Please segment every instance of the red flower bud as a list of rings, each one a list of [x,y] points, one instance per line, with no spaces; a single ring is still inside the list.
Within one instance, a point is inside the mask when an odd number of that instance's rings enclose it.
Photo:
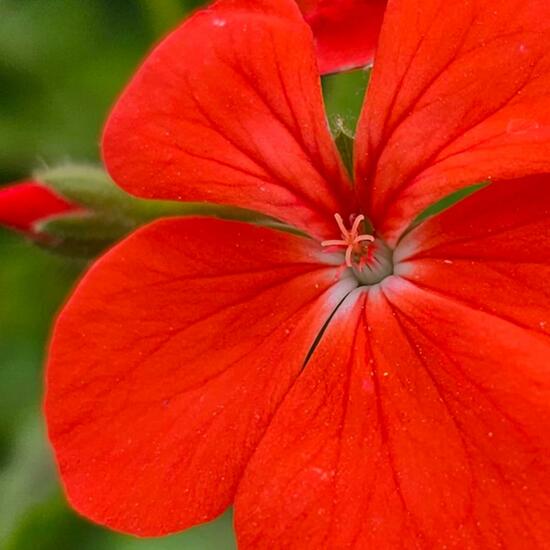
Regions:
[[[34,181],[24,181],[0,188],[0,224],[16,230],[31,234],[36,234],[35,224],[47,218],[64,213],[76,211],[80,208],[69,202],[46,186]]]
[[[314,35],[320,73],[324,74],[347,70],[371,64],[373,59],[386,5],[386,0],[296,0],[304,16],[311,27]]]

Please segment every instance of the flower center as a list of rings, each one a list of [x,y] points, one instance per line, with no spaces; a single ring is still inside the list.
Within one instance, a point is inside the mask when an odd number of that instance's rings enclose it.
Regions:
[[[374,285],[393,273],[393,252],[382,240],[366,232],[365,216],[357,215],[350,220],[352,227],[348,230],[340,214],[335,214],[335,219],[341,234],[341,239],[325,240],[321,244],[324,248],[345,247],[345,265],[352,269],[358,281],[364,285]]]

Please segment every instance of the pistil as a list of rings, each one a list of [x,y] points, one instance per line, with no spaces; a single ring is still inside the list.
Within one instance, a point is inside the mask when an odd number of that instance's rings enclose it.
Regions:
[[[339,246],[346,247],[345,258],[345,262],[348,267],[353,267],[353,253],[357,254],[361,256],[366,250],[364,243],[372,243],[375,239],[374,235],[366,234],[360,234],[359,229],[361,224],[365,219],[364,215],[359,215],[355,218],[350,230],[348,231],[340,214],[336,213],[334,217],[341,232],[341,239],[333,240],[328,240],[322,241],[321,245],[324,247]]]
[[[364,228],[365,216],[359,215],[354,218],[351,228],[347,229],[340,214],[335,214],[335,219],[341,234],[341,238],[322,241],[321,246],[326,247],[345,247],[345,265],[352,269],[358,281],[364,285],[374,285],[393,273],[393,253],[382,240],[368,233],[363,233]]]

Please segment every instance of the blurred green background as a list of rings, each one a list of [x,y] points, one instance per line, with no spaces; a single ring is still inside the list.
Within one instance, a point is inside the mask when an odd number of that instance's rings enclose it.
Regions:
[[[98,161],[98,143],[102,125],[115,98],[145,54],[157,40],[201,2],[191,0],[0,0],[0,184],[26,177],[35,168],[67,161]],[[109,532],[80,518],[68,508],[60,490],[45,437],[41,409],[43,358],[52,319],[85,265],[80,262],[54,256],[27,243],[19,236],[0,228],[0,546],[1,550],[98,549],[113,550],[210,549],[221,550],[235,548],[230,513],[211,524],[193,529],[184,534],[153,540],[141,540]],[[364,71],[338,77],[329,77],[324,83],[328,104],[329,119],[333,122],[338,111],[353,127],[367,79]]]

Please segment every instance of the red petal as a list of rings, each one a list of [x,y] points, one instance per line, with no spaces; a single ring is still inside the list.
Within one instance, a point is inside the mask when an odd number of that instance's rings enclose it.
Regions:
[[[401,548],[403,541],[415,548],[422,539],[421,530],[435,542],[439,533],[445,536],[452,521],[441,521],[450,507],[456,517],[466,512],[468,489],[464,484],[463,467],[467,462],[458,433],[427,373],[402,337],[381,292],[359,292],[339,309],[313,358],[281,407],[246,472],[236,502],[236,528],[241,548],[270,548],[276,540],[282,548],[310,549],[325,548]]]
[[[461,187],[487,180],[509,179],[550,171],[550,48],[550,3],[546,0],[502,0],[497,3],[485,0],[455,0],[443,2],[436,0],[404,0],[391,3],[387,10],[368,99],[360,121],[357,140],[357,175],[360,192],[377,227],[392,243],[414,217],[430,204]]]
[[[140,196],[231,204],[259,211],[290,223],[320,237],[334,234],[334,212],[351,213],[350,190],[345,172],[327,126],[311,33],[292,0],[251,0],[245,3],[223,0],[207,10],[198,12],[163,42],[147,59],[117,104],[106,128],[103,147],[106,163],[115,181],[130,192]]]
[[[241,223],[202,219],[181,219],[157,222],[135,233],[100,260],[84,279],[61,315],[56,326],[48,370],[46,406],[49,434],[69,498],[77,510],[96,521],[116,529],[141,535],[158,535],[179,530],[216,517],[231,503],[241,473],[277,406],[302,367],[307,352],[333,308],[356,283],[347,278],[339,282],[340,267],[321,263],[329,258],[313,240]]]
[[[398,274],[367,291],[358,290],[338,309],[315,353],[280,408],[245,473],[236,498],[236,527],[241,549],[277,547],[302,550],[324,548],[544,548],[550,538],[550,298],[547,282],[550,275],[550,182],[541,180],[501,184],[483,191],[411,233],[396,250]]]
[[[427,290],[439,293],[450,299],[505,319],[534,331],[550,334],[550,226],[550,174],[491,185],[439,215],[423,223],[403,239],[393,256],[399,264],[397,272]]]
[[[306,20],[312,28],[316,45],[319,67],[322,74],[347,70],[371,64],[373,59],[386,4],[386,0],[297,0]]]
[[[27,181],[0,188],[0,224],[18,230],[26,232],[33,232],[33,223],[55,215],[78,209],[63,198],[56,194],[48,188],[38,183],[31,181]]]

